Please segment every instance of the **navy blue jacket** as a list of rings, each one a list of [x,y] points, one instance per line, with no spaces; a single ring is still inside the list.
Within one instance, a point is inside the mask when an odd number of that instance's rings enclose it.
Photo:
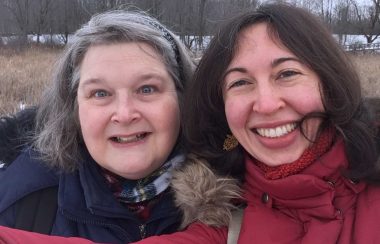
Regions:
[[[140,240],[144,237],[175,232],[180,225],[181,215],[180,211],[174,206],[172,193],[168,191],[164,192],[159,201],[154,205],[148,220],[143,222],[126,208],[121,205],[112,194],[99,170],[99,166],[88,155],[77,171],[70,173],[60,173],[47,167],[38,159],[33,151],[26,150],[13,162],[5,169],[0,170],[0,225],[15,227],[15,202],[30,193],[47,187],[58,186],[58,208],[51,235],[84,237],[96,242],[109,243],[128,243]]]

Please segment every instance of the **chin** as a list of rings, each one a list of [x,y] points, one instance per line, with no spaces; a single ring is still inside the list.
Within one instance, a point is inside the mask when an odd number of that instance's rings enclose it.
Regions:
[[[282,165],[289,164],[297,160],[300,157],[295,158],[291,157],[292,158],[286,159],[284,161],[284,157],[281,157],[281,159],[272,159],[262,160],[262,162],[259,158],[259,162],[260,161],[266,165],[272,167],[274,167]]]
[[[116,173],[126,179],[132,180],[136,180],[144,178],[146,176],[146,172],[141,172],[130,171],[126,172],[122,172]]]

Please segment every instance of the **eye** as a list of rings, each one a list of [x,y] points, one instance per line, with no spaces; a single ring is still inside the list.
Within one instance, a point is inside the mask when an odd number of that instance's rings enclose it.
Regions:
[[[141,87],[140,87],[138,91],[140,93],[145,94],[149,94],[155,92],[157,89],[153,86],[149,85],[145,85]]]
[[[107,91],[103,90],[97,90],[93,92],[92,95],[97,98],[102,98],[110,95],[109,94]]]
[[[244,80],[240,79],[242,80],[239,80],[235,81],[230,84],[229,88],[238,87],[248,84],[248,81]]]
[[[278,77],[279,79],[283,78],[287,78],[292,77],[301,73],[298,72],[293,70],[287,70],[280,72],[280,73]]]

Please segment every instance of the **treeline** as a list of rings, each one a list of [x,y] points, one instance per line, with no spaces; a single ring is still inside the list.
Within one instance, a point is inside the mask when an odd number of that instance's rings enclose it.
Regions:
[[[12,36],[18,44],[27,43],[27,35],[36,35],[38,43],[40,35],[58,35],[62,43],[67,43],[70,34],[76,30],[94,14],[110,9],[119,9],[144,10],[161,21],[175,31],[188,46],[201,48],[204,43],[203,38],[212,34],[218,24],[236,14],[255,8],[260,4],[260,0],[0,0],[0,32],[2,36]],[[369,2],[363,5],[361,0],[287,0],[292,4],[301,6],[318,15],[338,34],[361,34],[366,36],[368,44],[372,42],[380,35],[380,0],[366,0]]]

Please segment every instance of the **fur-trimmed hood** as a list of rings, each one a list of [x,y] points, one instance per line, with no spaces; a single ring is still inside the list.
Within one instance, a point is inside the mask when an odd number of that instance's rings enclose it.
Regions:
[[[175,193],[175,203],[183,212],[183,218],[181,227],[183,228],[195,221],[199,221],[208,225],[219,227],[228,225],[231,218],[231,211],[234,207],[232,200],[241,198],[241,191],[237,180],[232,178],[224,177],[219,176],[211,170],[208,163],[190,154],[182,167],[173,171],[172,187]]]

